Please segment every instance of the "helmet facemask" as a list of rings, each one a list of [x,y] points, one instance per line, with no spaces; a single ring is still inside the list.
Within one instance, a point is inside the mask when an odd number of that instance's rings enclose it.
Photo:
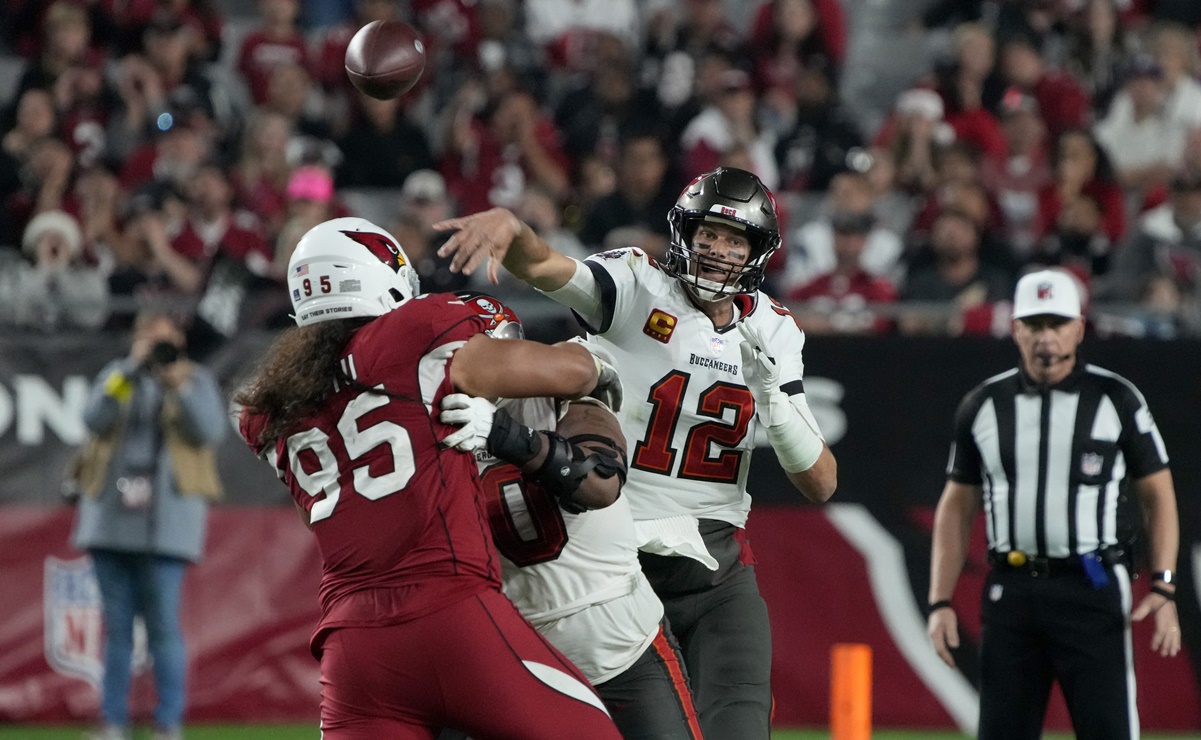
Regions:
[[[781,242],[774,198],[758,178],[745,170],[720,168],[695,179],[684,189],[668,217],[672,238],[664,268],[681,282],[696,300],[714,302],[740,294],[756,292],[762,285],[768,260]],[[749,252],[745,263],[737,265],[706,256],[704,251],[696,249],[695,237],[700,226],[706,223],[726,225],[741,232],[747,240]],[[709,277],[700,276],[702,266],[713,274]]]
[[[758,290],[764,279],[763,268],[768,255],[763,238],[752,233],[742,225],[726,219],[710,217],[706,218],[685,218],[683,225],[684,238],[674,239],[669,248],[666,269],[680,281],[695,299],[707,302],[714,302],[737,294],[752,293]],[[696,234],[704,222],[723,224],[742,232],[748,242],[746,261],[738,264],[709,255],[706,249],[697,249]],[[711,277],[702,277],[703,272],[709,272]]]

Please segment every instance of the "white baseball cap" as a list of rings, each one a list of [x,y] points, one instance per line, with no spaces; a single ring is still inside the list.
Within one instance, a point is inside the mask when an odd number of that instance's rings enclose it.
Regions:
[[[1018,281],[1014,297],[1013,318],[1018,319],[1040,315],[1053,315],[1073,319],[1081,317],[1081,292],[1076,279],[1067,272],[1048,269],[1027,274]]]

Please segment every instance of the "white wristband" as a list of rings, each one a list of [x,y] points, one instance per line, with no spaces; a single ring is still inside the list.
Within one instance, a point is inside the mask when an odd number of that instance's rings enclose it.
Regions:
[[[781,391],[773,392],[769,401],[772,426],[767,427],[766,434],[783,469],[791,474],[808,470],[816,463],[824,448],[824,442],[815,420],[803,399],[798,402],[794,401]]]

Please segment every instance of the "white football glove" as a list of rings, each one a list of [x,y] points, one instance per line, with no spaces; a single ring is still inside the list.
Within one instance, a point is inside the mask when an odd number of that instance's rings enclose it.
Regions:
[[[444,397],[441,404],[440,420],[443,424],[462,426],[459,430],[450,434],[441,441],[444,446],[466,452],[473,452],[486,448],[497,407],[487,399],[470,396],[462,393],[454,393]]]
[[[773,403],[788,402],[787,395],[780,390],[779,377],[779,366],[776,360],[764,350],[766,344],[759,329],[743,319],[737,326],[744,339],[740,344],[743,378],[755,401],[757,413],[762,423],[767,427],[773,426],[772,411]]]
[[[615,413],[621,410],[623,399],[623,390],[615,359],[609,351],[592,342],[588,341],[581,337],[574,337],[568,341],[579,344],[589,351],[594,356],[598,372],[598,380],[595,388],[588,395],[604,403]]]
[[[737,324],[744,341],[740,343],[743,378],[755,401],[757,414],[781,465],[787,472],[799,472],[807,470],[813,466],[824,449],[824,440],[802,394],[795,401],[780,389],[780,366],[776,359],[768,353],[761,330],[744,319]]]

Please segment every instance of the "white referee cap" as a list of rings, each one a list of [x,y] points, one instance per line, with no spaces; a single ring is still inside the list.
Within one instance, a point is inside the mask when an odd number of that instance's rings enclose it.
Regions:
[[[1065,271],[1048,269],[1027,274],[1018,281],[1014,298],[1013,319],[1019,319],[1040,315],[1053,315],[1073,319],[1081,317],[1081,291],[1076,279]]]

